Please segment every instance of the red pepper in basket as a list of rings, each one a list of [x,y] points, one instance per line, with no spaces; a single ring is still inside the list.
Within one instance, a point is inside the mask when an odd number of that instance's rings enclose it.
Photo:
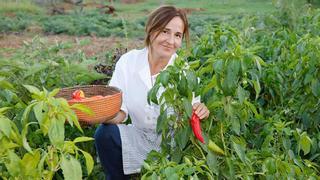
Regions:
[[[191,126],[194,134],[197,139],[204,144],[204,139],[202,135],[202,132],[200,124],[200,119],[195,113],[194,111],[192,114],[192,116],[190,120]]]
[[[72,99],[79,100],[86,98],[85,97],[84,92],[81,90],[77,90],[73,92],[72,95]]]

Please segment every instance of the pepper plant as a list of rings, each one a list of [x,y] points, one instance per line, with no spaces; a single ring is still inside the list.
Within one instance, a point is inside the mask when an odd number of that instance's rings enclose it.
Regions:
[[[233,26],[224,24],[208,26],[206,32],[200,37],[191,52],[181,52],[174,65],[169,67],[158,76],[156,83],[149,93],[149,100],[161,106],[157,129],[163,138],[161,152],[151,152],[144,165],[143,178],[168,178],[231,179],[235,178],[258,179],[304,178],[316,179],[319,175],[319,124],[318,120],[319,112],[319,57],[319,34],[313,29],[318,26],[319,11],[308,11],[308,13],[294,18],[281,16],[281,21],[276,21],[277,14],[261,17],[250,17]],[[210,118],[201,122],[205,144],[201,143],[194,138],[189,123],[190,116],[192,111],[191,106],[192,94],[199,95],[210,111]],[[312,18],[314,21],[305,21]],[[290,24],[281,24],[290,21]],[[285,18],[291,18],[286,22]]]
[[[50,92],[45,89],[41,92],[38,88],[28,85],[23,86],[31,93],[33,99],[26,107],[19,122],[13,121],[6,116],[6,112],[12,107],[4,107],[0,108],[0,160],[0,176],[5,179],[9,178],[22,179],[52,179],[57,176],[62,171],[64,179],[82,179],[82,169],[79,160],[84,159],[86,163],[86,170],[89,175],[93,168],[93,160],[90,154],[78,147],[77,143],[90,141],[94,139],[90,137],[81,136],[74,139],[65,139],[65,126],[69,125],[74,126],[80,131],[82,131],[75,113],[70,108],[75,108],[90,113],[90,111],[81,105],[74,105],[70,107],[65,99],[54,97],[60,89],[56,89]]]

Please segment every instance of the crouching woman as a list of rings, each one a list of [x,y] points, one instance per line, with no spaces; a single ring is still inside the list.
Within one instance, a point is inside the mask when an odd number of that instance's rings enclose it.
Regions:
[[[156,128],[157,118],[160,112],[160,108],[156,105],[149,105],[147,102],[148,91],[153,87],[157,75],[168,66],[172,64],[177,56],[176,52],[181,46],[183,38],[189,43],[189,37],[188,22],[184,11],[173,6],[162,6],[151,13],[148,19],[146,26],[145,48],[138,50],[132,50],[122,56],[117,63],[112,77],[109,84],[111,86],[115,86],[121,89],[123,94],[122,98],[123,100],[121,110],[114,119],[109,120],[99,126],[95,134],[95,142],[99,158],[106,174],[106,178],[114,180],[129,179],[128,175],[140,172],[141,167],[148,154],[151,150],[160,150],[161,136],[156,133]],[[193,104],[193,109],[201,120],[209,116],[209,112],[206,106],[202,103],[198,102]],[[122,123],[127,119],[129,114],[132,124],[126,125]]]

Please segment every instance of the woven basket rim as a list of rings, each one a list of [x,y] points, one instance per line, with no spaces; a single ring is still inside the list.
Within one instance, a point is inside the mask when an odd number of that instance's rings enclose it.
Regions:
[[[105,85],[78,85],[76,86],[61,88],[59,92],[60,92],[65,91],[73,91],[77,89],[86,88],[102,87],[103,88],[110,88],[115,91],[116,91],[116,93],[104,96],[98,99],[94,99],[86,98],[76,103],[84,103],[88,102],[97,101],[108,99],[112,99],[120,95],[122,95],[122,90],[117,87],[113,86]],[[67,99],[67,101],[73,100],[71,99]],[[59,95],[59,93],[58,92],[58,97]]]
[[[115,116],[115,113],[119,111],[121,107],[122,101],[122,90],[114,86],[104,85],[78,85],[76,86],[61,88],[59,94],[58,92],[57,97],[61,97],[66,99],[69,105],[76,104],[83,104],[93,109],[92,110],[98,114],[92,116],[88,115],[83,112],[73,109],[78,117],[79,121],[84,122],[91,124],[100,123],[106,119]],[[72,99],[69,99],[73,91],[78,89],[83,89],[84,93],[88,93],[88,98],[85,98],[79,101],[75,101],[71,102]],[[90,97],[98,96],[101,95],[103,96],[99,98],[94,98],[90,99]],[[92,91],[92,93],[89,92]]]
[[[59,90],[65,90],[79,88],[83,88],[98,87],[107,87],[112,88],[122,93],[122,90],[115,86],[103,85],[77,85],[75,86],[62,88]]]

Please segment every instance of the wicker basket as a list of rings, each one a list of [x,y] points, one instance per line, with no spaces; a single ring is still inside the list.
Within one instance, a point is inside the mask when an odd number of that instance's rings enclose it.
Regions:
[[[94,124],[101,123],[108,119],[112,119],[120,110],[122,102],[122,94],[121,90],[117,88],[112,86],[98,85],[89,85],[85,86],[77,86],[69,88],[65,88],[61,89],[59,93],[55,96],[62,97],[66,99],[70,105],[77,103],[86,105],[90,109],[95,113],[93,115],[89,115],[85,113],[78,110],[74,110],[80,122],[87,124]],[[86,97],[90,97],[100,95],[105,96],[98,99],[85,99],[81,101],[77,102],[69,102],[72,98],[72,93],[76,90],[82,90]]]

